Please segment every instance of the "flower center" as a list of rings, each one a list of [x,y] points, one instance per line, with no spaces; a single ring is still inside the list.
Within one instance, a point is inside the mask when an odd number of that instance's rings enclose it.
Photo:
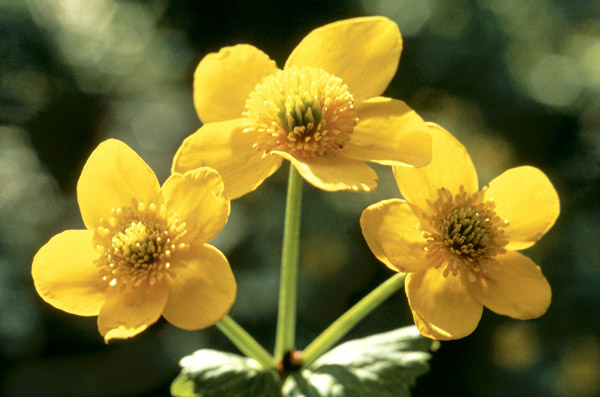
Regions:
[[[285,151],[297,157],[308,158],[325,155],[343,147],[349,139],[358,120],[354,104],[354,99],[341,79],[328,73],[321,69],[310,67],[293,67],[267,76],[250,95],[246,102],[246,110],[243,114],[244,132],[254,134],[256,138],[254,148],[267,153],[273,150]]]
[[[451,272],[455,277],[458,273],[466,274],[470,281],[475,281],[479,272],[485,272],[498,268],[499,263],[494,257],[498,254],[506,252],[504,248],[508,242],[503,230],[508,224],[508,220],[501,220],[494,211],[495,203],[491,200],[483,201],[485,189],[476,193],[466,193],[461,185],[459,193],[454,196],[445,188],[438,189],[438,198],[434,203],[428,202],[432,211],[424,217],[430,227],[423,233],[428,242],[426,249],[431,260],[436,268],[446,264],[443,274],[446,278]]]
[[[111,287],[120,284],[132,284],[136,287],[146,280],[151,286],[162,278],[171,266],[170,259],[175,251],[189,249],[189,244],[179,241],[186,234],[185,223],[175,217],[167,221],[166,208],[164,204],[159,207],[154,203],[146,204],[133,199],[131,206],[111,209],[111,217],[107,220],[100,218],[100,225],[94,235],[94,239],[99,256],[95,263],[102,268],[103,278]]]

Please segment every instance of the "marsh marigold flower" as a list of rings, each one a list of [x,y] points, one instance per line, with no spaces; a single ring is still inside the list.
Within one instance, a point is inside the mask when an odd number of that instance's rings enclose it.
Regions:
[[[320,27],[306,36],[292,52],[281,71],[265,53],[250,45],[236,45],[205,56],[198,65],[194,77],[194,104],[203,126],[185,140],[174,158],[173,172],[183,172],[202,166],[214,167],[223,177],[226,195],[233,199],[252,191],[281,166],[283,159],[287,159],[307,181],[319,188],[330,191],[346,190],[371,191],[376,187],[377,174],[363,161],[392,165],[424,166],[431,160],[431,141],[423,120],[402,101],[381,96],[396,72],[402,46],[401,36],[396,24],[384,17],[366,17],[340,21]]]
[[[545,313],[551,301],[551,289],[540,269],[531,259],[515,251],[530,247],[551,228],[559,214],[559,199],[553,185],[539,169],[525,166],[510,169],[491,181],[488,186],[479,191],[477,173],[465,148],[450,134],[441,127],[431,124],[433,143],[433,160],[428,166],[418,169],[394,167],[394,174],[400,190],[406,200],[394,199],[382,201],[365,209],[360,220],[364,237],[376,257],[393,270],[408,273],[405,283],[406,292],[415,323],[423,335],[436,339],[457,339],[468,335],[477,327],[484,306],[497,313],[519,319],[537,318]]]
[[[206,243],[224,227],[230,210],[230,201],[222,196],[223,183],[217,172],[206,167],[182,174],[172,174],[161,188],[155,174],[135,152],[119,140],[109,140],[100,144],[87,161],[77,185],[77,197],[86,230],[67,230],[55,236],[37,252],[33,260],[32,273],[36,289],[44,300],[59,309],[81,316],[98,316],[98,329],[106,340],[131,337],[143,331],[162,316],[177,327],[190,330],[203,328],[213,324],[228,312],[236,296],[236,284],[228,262],[220,251]]]

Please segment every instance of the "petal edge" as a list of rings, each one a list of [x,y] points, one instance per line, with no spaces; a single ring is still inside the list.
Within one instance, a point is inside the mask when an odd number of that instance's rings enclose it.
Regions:
[[[205,124],[197,131],[185,139],[174,156],[172,168],[173,173],[184,173],[195,168],[204,167],[214,168],[222,177],[225,185],[224,195],[232,200],[242,196],[256,189],[264,180],[275,172],[281,166],[282,160],[279,156],[265,156],[251,146],[254,142],[251,135],[243,132],[242,119],[237,119]]]
[[[529,258],[517,252],[509,252],[496,258],[500,263],[498,270],[491,270],[473,283],[469,283],[471,291],[482,304],[496,313],[518,319],[531,319],[540,317],[546,312],[551,302],[551,289],[549,283],[543,275],[540,268]]]
[[[193,330],[205,328],[217,322],[229,311],[235,300],[237,290],[237,286],[229,264],[225,256],[213,246],[205,244],[196,248],[192,251],[178,257],[179,265],[174,265],[175,278],[169,278],[170,295],[162,315],[172,324],[182,329]],[[185,260],[186,264],[183,267],[181,262]]]
[[[437,269],[431,268],[422,272],[408,274],[405,283],[405,289],[414,319],[421,333],[430,338],[444,340],[459,339],[469,335],[475,330],[481,318],[483,310],[483,305],[477,301],[460,276],[451,276],[446,277],[442,275],[444,266]]]
[[[485,198],[494,200],[496,206],[495,210],[498,216],[509,221],[505,231],[509,239],[508,250],[519,250],[527,248],[535,244],[555,223],[560,213],[560,204],[558,194],[547,176],[539,169],[529,166],[524,166],[509,169],[491,181],[485,193]]]
[[[108,139],[98,145],[87,160],[77,184],[77,197],[84,223],[89,230],[95,230],[99,225],[100,218],[109,219],[112,208],[131,206],[133,198],[143,202],[154,202],[161,205],[160,185],[154,172],[138,154],[126,144],[116,139]]]
[[[266,54],[254,46],[246,44],[242,44],[223,48],[217,53],[207,54],[199,63],[194,74],[194,103],[198,116],[203,123],[221,121],[241,117],[245,107],[245,101],[258,83],[265,77],[277,70],[275,62]]]
[[[169,216],[176,216],[186,223],[186,230],[185,241],[201,244],[207,242],[222,230],[226,223],[230,212],[230,202],[222,195],[224,186],[221,176],[212,168],[203,167],[188,171],[184,174],[172,174],[163,185],[162,190]]]
[[[418,227],[420,221],[405,201],[398,199],[392,199],[379,202],[366,208],[359,219],[363,235],[373,254],[382,262],[392,270],[397,271],[417,272],[426,269],[429,264],[426,258],[425,247],[425,241]]]
[[[364,163],[359,161],[347,158],[331,156],[325,157],[317,157],[305,160],[300,160],[286,152],[278,151],[273,151],[273,154],[278,155],[290,161],[303,178],[317,188],[327,191],[342,191],[347,190],[359,192],[369,192],[373,190],[377,187],[377,175],[374,170]]]
[[[51,238],[36,254],[33,260],[32,275],[37,292],[46,302],[59,309],[74,314],[84,316],[94,316],[98,314],[105,300],[106,282],[102,281],[100,272],[94,261],[98,255],[92,247],[93,232],[86,230],[67,230]]]
[[[357,101],[382,94],[396,73],[402,48],[402,39],[397,24],[387,18],[374,16],[354,18],[335,22],[319,27],[308,34],[294,49],[287,60],[284,69],[293,66],[309,66],[321,68],[327,72],[341,78],[347,85]]]
[[[393,167],[394,175],[401,193],[408,202],[422,208],[428,208],[427,200],[435,202],[438,196],[438,189],[444,187],[454,194],[459,193],[461,184],[467,193],[473,193],[478,191],[478,180],[476,171],[472,161],[464,146],[444,128],[434,123],[425,123],[429,126],[432,139],[432,158],[431,163],[421,168]]]
[[[357,107],[359,121],[350,139],[341,151],[343,156],[363,161],[368,161],[391,166],[400,166],[421,167],[430,163],[432,155],[432,139],[427,125],[419,115],[402,101],[384,97],[375,97],[360,103]]]

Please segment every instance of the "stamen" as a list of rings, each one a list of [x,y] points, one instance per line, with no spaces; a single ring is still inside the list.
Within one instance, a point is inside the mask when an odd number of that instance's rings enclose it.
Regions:
[[[164,204],[158,205],[154,203],[147,204],[133,199],[130,207],[121,207],[111,210],[111,216],[109,220],[100,219],[100,224],[95,235],[96,249],[99,255],[96,264],[102,268],[104,273],[102,279],[107,282],[109,286],[128,285],[138,286],[146,283],[151,286],[163,278],[163,273],[170,270],[172,264],[168,259],[173,257],[174,252],[190,249],[189,243],[179,242],[186,233],[186,224],[175,217],[167,221],[166,208]]]
[[[453,196],[446,188],[438,189],[438,199],[434,202],[427,201],[431,210],[422,216],[427,222],[429,232],[423,232],[423,236],[427,239],[428,243],[426,247],[427,257],[436,269],[445,266],[443,272],[444,276],[463,274],[472,282],[476,281],[478,275],[499,267],[499,263],[494,257],[507,251],[504,248],[508,242],[503,230],[508,224],[508,220],[501,220],[494,211],[495,205],[492,200],[483,201],[485,190],[475,193],[467,193],[461,185],[458,194]]]
[[[309,158],[330,154],[343,147],[349,139],[358,120],[354,104],[354,99],[341,79],[329,74],[321,69],[309,67],[293,67],[266,77],[250,95],[246,103],[246,110],[243,114],[244,132],[254,134],[256,138],[253,147],[267,154],[273,150],[285,151],[301,158]]]

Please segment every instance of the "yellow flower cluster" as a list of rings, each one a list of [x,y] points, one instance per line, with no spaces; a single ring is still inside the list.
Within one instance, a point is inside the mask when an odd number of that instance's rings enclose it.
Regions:
[[[201,59],[194,76],[194,105],[203,125],[185,140],[173,158],[172,175],[161,187],[151,169],[126,144],[112,139],[103,143],[90,155],[77,185],[78,201],[86,230],[68,230],[52,238],[34,257],[32,273],[37,291],[44,300],[62,310],[82,316],[98,316],[98,327],[105,340],[134,336],[162,317],[183,329],[199,329],[216,323],[228,312],[235,298],[236,284],[226,257],[208,243],[226,224],[230,201],[254,190],[287,160],[307,182],[325,191],[371,191],[377,187],[377,175],[365,161],[391,166],[404,199],[391,199],[367,207],[360,220],[365,239],[376,257],[395,271],[408,272],[406,291],[417,327],[424,335],[437,339],[454,339],[470,334],[477,325],[484,307],[520,319],[542,316],[551,301],[550,287],[537,266],[528,258],[514,251],[532,246],[554,224],[559,212],[558,196],[546,176],[536,168],[522,166],[505,172],[480,191],[474,166],[464,147],[442,127],[426,122],[402,101],[381,96],[396,73],[403,42],[396,24],[384,17],[361,17],[328,24],[309,33],[292,52],[281,70],[264,52],[247,44],[226,47]]]

